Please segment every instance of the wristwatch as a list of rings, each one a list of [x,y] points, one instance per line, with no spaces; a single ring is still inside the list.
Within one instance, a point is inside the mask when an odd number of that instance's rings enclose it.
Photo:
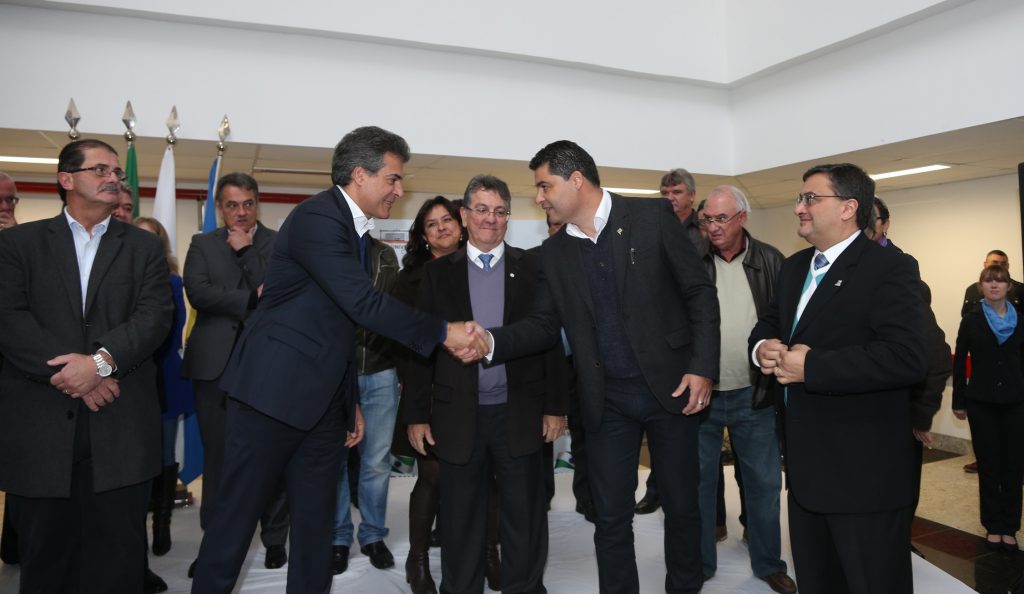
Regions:
[[[101,353],[97,352],[92,357],[96,365],[97,371],[97,375],[104,378],[110,376],[113,370],[110,364],[106,362]]]

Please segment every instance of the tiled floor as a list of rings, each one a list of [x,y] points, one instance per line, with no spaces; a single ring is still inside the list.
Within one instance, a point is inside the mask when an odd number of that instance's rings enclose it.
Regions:
[[[983,594],[1024,592],[1024,586],[1019,590],[1012,589],[1024,573],[1024,553],[1019,552],[1010,554],[992,552],[985,547],[985,532],[979,520],[977,475],[963,472],[963,465],[974,460],[971,456],[946,457],[932,454],[926,451],[926,462],[922,471],[921,500],[912,530],[913,543],[929,562]],[[945,458],[929,462],[928,458]]]
[[[983,529],[978,521],[977,475],[964,473],[962,466],[974,459],[935,451],[926,451],[926,461],[922,473],[921,499],[913,526],[913,543],[928,562],[980,593],[1024,592],[1024,588],[1014,591],[1012,587],[1024,574],[1024,553],[996,553],[986,549]],[[186,567],[192,557],[187,555],[180,562]],[[0,516],[3,511],[3,500],[0,496]],[[727,480],[731,481],[731,472],[727,471]],[[643,492],[642,483],[638,492]]]

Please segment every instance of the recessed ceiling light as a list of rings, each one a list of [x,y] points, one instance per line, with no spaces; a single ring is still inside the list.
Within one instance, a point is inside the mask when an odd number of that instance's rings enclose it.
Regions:
[[[903,176],[930,172],[947,169],[951,167],[950,165],[936,164],[926,166],[877,174],[871,174],[870,176],[874,181]]]
[[[0,162],[24,163],[29,164],[50,164],[54,165],[58,163],[58,158],[42,158],[30,157],[4,156],[0,155]]]
[[[630,188],[626,188],[604,187],[604,189],[609,191],[621,194],[629,194],[650,195],[659,194],[661,190],[640,189]]]

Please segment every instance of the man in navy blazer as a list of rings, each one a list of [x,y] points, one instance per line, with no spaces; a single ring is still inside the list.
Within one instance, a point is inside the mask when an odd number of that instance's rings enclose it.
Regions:
[[[402,137],[376,127],[363,127],[350,132],[336,146],[332,161],[332,180],[336,185],[297,206],[283,224],[276,239],[257,310],[249,319],[221,379],[221,387],[228,393],[225,462],[221,495],[201,545],[192,593],[230,592],[235,584],[258,519],[283,474],[291,510],[292,553],[288,571],[288,593],[331,591],[331,536],[340,468],[346,449],[361,441],[364,424],[356,402],[355,329],[357,325],[392,339],[420,355],[428,355],[440,341],[450,348],[464,350],[474,338],[465,325],[450,324],[412,309],[375,289],[361,262],[365,257],[365,239],[376,218],[388,218],[392,204],[402,196],[403,164],[409,160],[409,147]]]
[[[895,250],[884,249],[861,232],[869,223],[875,183],[855,164],[818,165],[807,171],[794,210],[799,220],[798,234],[813,245],[785,260],[780,270],[775,301],[761,316],[750,337],[749,350],[762,373],[774,375],[780,385],[776,403],[781,409],[789,489],[788,515],[795,570],[802,592],[908,593],[913,591],[910,552],[910,528],[916,492],[910,398],[912,387],[923,379],[926,371],[925,314],[916,262]]]

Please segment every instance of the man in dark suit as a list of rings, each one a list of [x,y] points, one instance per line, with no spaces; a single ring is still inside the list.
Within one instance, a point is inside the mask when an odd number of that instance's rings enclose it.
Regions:
[[[153,354],[171,328],[172,305],[162,244],[155,235],[111,219],[123,173],[114,149],[99,140],[80,140],[66,145],[58,157],[58,191],[67,206],[56,218],[23,224],[0,235],[0,347],[4,361],[0,375],[0,489],[11,494],[13,521],[20,540],[21,592],[121,592],[142,590],[145,545],[145,517],[151,478],[160,471],[160,416]]]
[[[227,395],[218,384],[244,322],[255,309],[277,232],[267,228],[259,220],[259,188],[255,179],[244,173],[230,173],[217,180],[215,202],[224,225],[214,231],[193,235],[184,266],[183,282],[189,302],[198,314],[188,339],[182,366],[182,376],[193,380],[197,418],[203,443],[203,479],[200,515],[200,524],[203,531],[209,526],[211,512],[215,508],[223,479],[225,420]],[[283,566],[288,558],[285,547],[288,528],[288,515],[283,481],[261,516],[261,540],[266,548],[265,566],[272,569]]]
[[[366,235],[376,218],[389,218],[392,204],[403,195],[401,180],[410,149],[402,137],[373,126],[350,131],[336,146],[332,161],[332,179],[337,185],[303,202],[292,211],[277,235],[257,311],[249,318],[219,385],[228,393],[225,462],[221,494],[202,542],[192,589],[194,593],[230,592],[235,584],[257,521],[284,475],[291,511],[292,554],[288,572],[288,592],[329,592],[331,585],[331,538],[341,460],[362,438],[363,422],[356,402],[355,329],[357,325],[387,337],[425,357],[440,342],[464,355],[475,338],[467,324],[450,324],[421,313],[374,289],[363,265]]]
[[[914,500],[914,456],[910,400],[911,388],[925,377],[925,314],[916,262],[895,250],[886,250],[860,232],[869,224],[875,184],[857,165],[819,165],[808,170],[794,210],[799,220],[798,234],[813,246],[786,259],[779,274],[775,303],[761,316],[750,337],[749,350],[762,373],[775,376],[782,385],[775,401],[782,409],[789,492],[789,527],[797,579],[803,592],[898,593],[913,591],[910,553],[911,506]]]
[[[689,239],[681,232],[667,201],[626,199],[602,190],[594,159],[575,143],[563,140],[547,145],[530,162],[538,192],[535,200],[553,221],[566,226],[543,243],[542,274],[533,311],[527,319],[493,331],[493,362],[500,362],[548,348],[558,341],[563,326],[573,355],[586,434],[591,490],[596,511],[595,538],[601,592],[639,592],[632,527],[641,436],[646,431],[653,461],[658,470],[662,504],[665,511],[666,590],[670,592],[698,592],[702,584],[697,493],[698,475],[698,413],[709,403],[711,388],[719,372],[719,310],[714,288]]]
[[[428,444],[440,460],[442,577],[441,590],[447,593],[479,593],[483,588],[487,501],[493,475],[496,479],[500,502],[500,541],[503,560],[502,591],[544,593],[543,578],[548,542],[542,444],[551,442],[564,432],[568,405],[564,355],[559,344],[545,352],[495,365],[465,365],[445,353],[411,366],[407,382],[409,401],[405,418],[411,445],[425,456]],[[424,310],[448,319],[471,318],[483,325],[501,325],[526,317],[539,281],[539,258],[504,243],[512,197],[505,182],[493,176],[478,175],[467,184],[462,207],[462,218],[468,233],[468,245],[456,252],[426,265],[417,305]]]

